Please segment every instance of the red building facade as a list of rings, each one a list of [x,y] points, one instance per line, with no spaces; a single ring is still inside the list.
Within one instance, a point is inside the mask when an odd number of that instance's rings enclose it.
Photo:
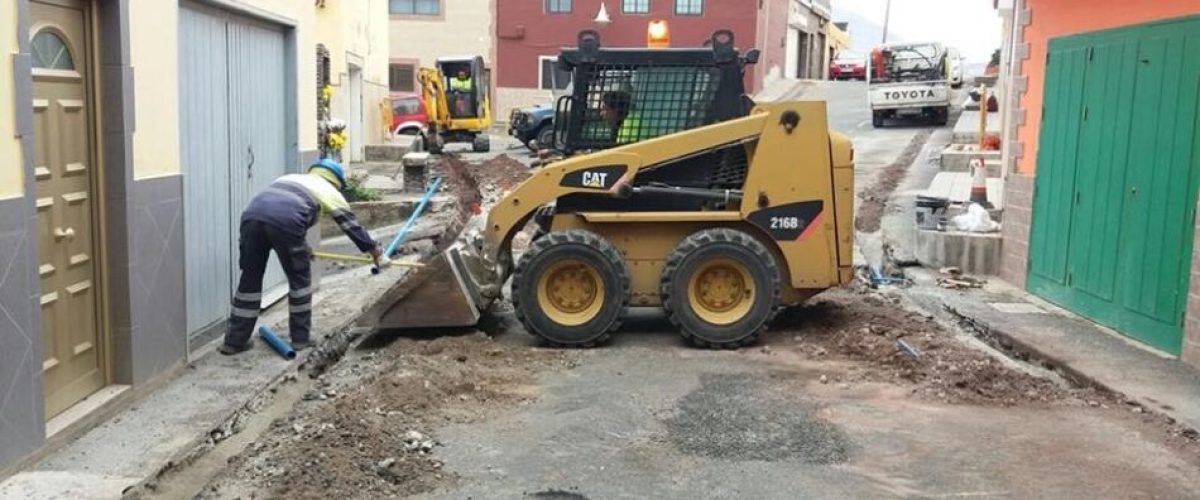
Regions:
[[[556,56],[563,46],[574,46],[578,32],[585,29],[595,29],[600,32],[603,45],[609,47],[645,47],[648,23],[652,20],[666,20],[669,26],[672,47],[699,47],[718,29],[733,30],[739,48],[761,48],[764,52],[764,61],[768,60],[771,53],[780,51],[779,47],[758,47],[760,28],[765,22],[760,16],[759,2],[751,0],[497,0],[495,80],[499,88],[542,89],[543,58]],[[750,71],[747,83],[752,91],[761,87],[763,70]],[[597,22],[602,3],[610,22]],[[786,16],[786,0],[767,0],[766,4],[778,3],[784,6],[779,9]]]

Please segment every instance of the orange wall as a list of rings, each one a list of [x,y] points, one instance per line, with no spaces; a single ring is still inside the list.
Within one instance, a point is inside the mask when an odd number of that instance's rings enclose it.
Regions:
[[[1022,99],[1022,109],[1026,110],[1027,123],[1017,129],[1018,140],[1025,144],[1025,154],[1017,163],[1017,172],[1030,173],[1035,169],[1043,94],[1046,56],[1048,40],[1055,37],[1190,15],[1200,13],[1200,0],[1026,0],[1026,4],[1031,10],[1031,23],[1024,30],[1024,40],[1030,44],[1030,57],[1022,63],[1021,74],[1028,76],[1028,91]]]

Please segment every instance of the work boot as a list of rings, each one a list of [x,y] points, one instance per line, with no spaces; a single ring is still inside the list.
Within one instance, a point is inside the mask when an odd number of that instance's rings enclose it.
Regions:
[[[298,352],[311,348],[313,346],[313,342],[310,340],[305,340],[303,341],[293,341],[292,344],[293,349]]]
[[[238,354],[244,352],[252,348],[250,342],[242,346],[232,346],[228,344],[223,344],[217,349],[221,354],[229,356]]]

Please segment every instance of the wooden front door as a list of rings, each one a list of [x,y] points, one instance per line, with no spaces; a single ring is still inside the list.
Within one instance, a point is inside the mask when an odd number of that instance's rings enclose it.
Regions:
[[[34,175],[36,184],[43,354],[45,414],[51,418],[105,385],[104,356],[98,314],[99,285],[96,272],[95,157],[89,87],[90,69],[86,3],[74,0],[35,0],[30,2],[34,127]]]

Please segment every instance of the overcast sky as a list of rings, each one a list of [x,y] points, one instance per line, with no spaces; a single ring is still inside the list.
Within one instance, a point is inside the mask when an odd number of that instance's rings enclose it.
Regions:
[[[968,61],[979,63],[986,62],[1001,43],[1001,22],[997,12],[992,8],[993,0],[892,0],[889,33],[889,41],[896,35],[907,41],[938,41],[960,49]],[[882,27],[887,0],[832,0],[835,21],[847,20],[839,15],[847,13],[852,15],[844,17],[859,17]],[[880,40],[856,40],[853,41],[856,48],[878,44]],[[856,38],[855,27],[851,22],[850,30],[852,38]]]

